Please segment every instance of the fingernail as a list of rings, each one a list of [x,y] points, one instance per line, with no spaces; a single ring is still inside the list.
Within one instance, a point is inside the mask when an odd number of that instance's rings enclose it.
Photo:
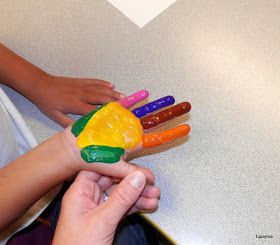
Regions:
[[[120,98],[122,99],[126,98],[126,96],[122,94],[120,94]]]
[[[136,188],[139,189],[143,187],[146,181],[146,177],[145,176],[142,172],[138,171],[133,174],[133,175],[129,177],[129,180],[128,180],[131,185]]]

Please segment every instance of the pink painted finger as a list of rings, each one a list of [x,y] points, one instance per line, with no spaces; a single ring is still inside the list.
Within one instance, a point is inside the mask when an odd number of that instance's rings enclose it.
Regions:
[[[140,91],[139,91],[127,97],[120,100],[119,101],[119,102],[123,107],[128,108],[141,101],[145,99],[149,96],[149,92],[146,90],[142,90]]]

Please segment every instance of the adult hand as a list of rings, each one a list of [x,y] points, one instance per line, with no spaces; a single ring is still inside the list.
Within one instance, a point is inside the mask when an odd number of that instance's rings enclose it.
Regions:
[[[147,184],[145,175],[141,171],[136,171],[131,173],[123,179],[120,183],[115,186],[112,185],[112,179],[92,172],[81,171],[74,182],[65,194],[62,203],[62,207],[53,242],[54,245],[67,244],[69,245],[74,244],[112,244],[115,232],[118,224],[125,215],[133,213],[139,210],[152,210],[156,208],[158,204],[159,192],[159,188],[155,186]],[[111,192],[107,200],[104,202],[104,191]]]

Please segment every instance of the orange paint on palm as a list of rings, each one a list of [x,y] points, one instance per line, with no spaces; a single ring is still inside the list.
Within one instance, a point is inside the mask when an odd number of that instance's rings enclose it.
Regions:
[[[145,134],[143,138],[143,147],[147,148],[163,144],[176,139],[180,137],[184,136],[188,134],[190,130],[190,126],[185,124],[184,125],[180,125],[174,128],[162,132],[156,133]]]

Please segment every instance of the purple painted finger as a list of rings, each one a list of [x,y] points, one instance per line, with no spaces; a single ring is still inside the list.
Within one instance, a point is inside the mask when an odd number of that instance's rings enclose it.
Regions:
[[[171,105],[175,103],[175,100],[173,96],[167,96],[162,98],[161,98],[155,101],[151,102],[147,104],[137,108],[132,111],[136,117],[140,118],[148,114],[149,113],[153,112],[167,106]]]
[[[123,107],[128,108],[141,101],[145,99],[149,96],[149,92],[146,90],[143,90],[139,91],[123,99],[119,100],[119,102]]]

